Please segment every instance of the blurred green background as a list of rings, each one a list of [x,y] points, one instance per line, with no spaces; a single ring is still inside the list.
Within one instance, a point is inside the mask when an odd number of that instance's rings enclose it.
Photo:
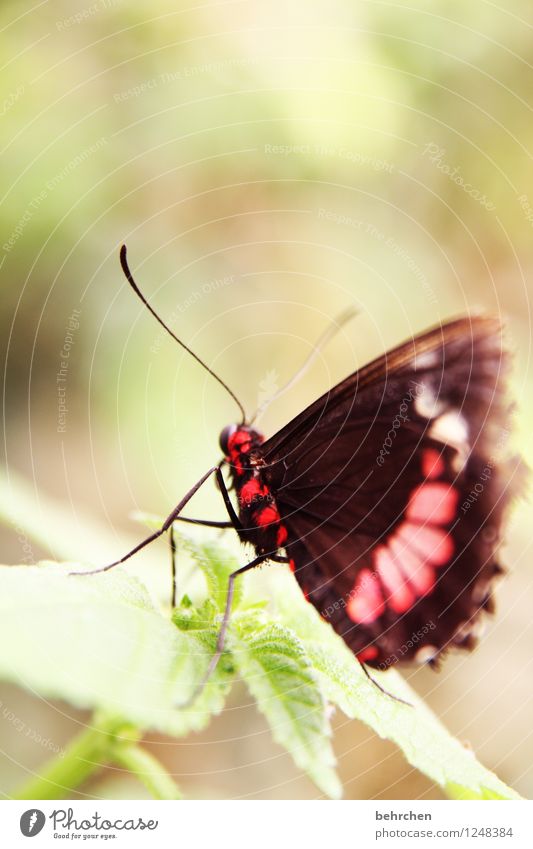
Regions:
[[[269,435],[320,393],[375,355],[428,326],[472,309],[502,315],[516,359],[512,386],[519,402],[516,444],[532,461],[529,307],[533,225],[531,5],[514,0],[501,9],[489,2],[362,2],[358,0],[209,2],[184,9],[174,2],[53,1],[30,7],[5,0],[0,7],[2,70],[1,343],[5,369],[4,406],[3,561],[12,564],[51,556],[103,563],[123,554],[125,541],[144,533],[130,518],[139,509],[165,514],[218,456],[218,431],[237,416],[234,404],[210,378],[166,337],[126,286],[118,262],[118,246],[127,241],[132,270],[162,316],[235,389],[249,413],[294,373],[330,320],[350,304],[360,311],[292,392],[270,408],[261,423]],[[498,613],[474,655],[449,657],[440,673],[412,669],[405,675],[455,734],[474,748],[482,761],[525,796],[532,797],[530,506],[525,502],[514,512],[504,556],[511,570],[498,592]],[[313,798],[317,792],[276,745],[243,690],[207,732],[182,741],[151,737],[151,744],[187,794],[198,797]],[[338,717],[335,745],[348,798],[439,798],[439,792],[366,728]],[[44,702],[10,686],[0,693],[0,789],[6,795],[51,753],[25,738],[6,717],[6,707],[58,748],[89,719],[68,705]],[[168,589],[168,555],[162,542],[130,567],[162,592]],[[85,790],[96,797],[143,794],[116,768]],[[212,485],[198,494],[191,515],[224,518],[218,495]]]

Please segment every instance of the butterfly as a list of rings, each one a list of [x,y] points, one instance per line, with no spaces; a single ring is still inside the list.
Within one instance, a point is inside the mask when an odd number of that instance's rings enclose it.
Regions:
[[[340,382],[267,440],[247,419],[237,396],[163,322],[140,292],[130,272],[123,245],[120,256],[125,275],[139,297],[165,329],[219,381],[239,405],[242,421],[225,427],[219,437],[224,459],[207,471],[171,513],[161,527],[121,559],[95,572],[112,568],[173,527],[178,520],[219,527],[234,527],[241,541],[252,546],[256,556],[229,577],[226,608],[209,675],[223,650],[236,577],[267,561],[288,562],[306,598],[343,639],[362,664],[381,669],[413,660],[434,665],[448,648],[472,649],[484,613],[493,611],[492,586],[503,571],[498,555],[508,506],[519,489],[520,461],[508,453],[512,411],[505,388],[509,358],[502,348],[500,323],[491,317],[466,316],[425,332],[388,352]],[[211,475],[215,475],[230,519],[226,523],[184,518],[182,509]]]

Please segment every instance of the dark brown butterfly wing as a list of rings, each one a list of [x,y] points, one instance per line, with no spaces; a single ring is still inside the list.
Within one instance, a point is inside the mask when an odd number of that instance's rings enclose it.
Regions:
[[[491,319],[475,318],[451,322],[402,345],[346,379],[303,412],[261,447],[266,465],[262,473],[273,494],[288,535],[287,550],[294,563],[296,577],[307,597],[360,657],[370,664],[383,668],[400,660],[432,660],[448,645],[471,647],[475,625],[481,610],[490,608],[490,584],[501,570],[497,560],[504,510],[514,490],[512,476],[517,464],[503,461],[510,424],[510,410],[502,387],[506,362],[502,352],[499,324]]]

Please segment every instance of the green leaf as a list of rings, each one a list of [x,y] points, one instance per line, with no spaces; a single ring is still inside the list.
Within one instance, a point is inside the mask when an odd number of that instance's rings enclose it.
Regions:
[[[143,729],[156,729],[176,736],[205,727],[212,715],[221,712],[232,679],[231,668],[222,663],[201,696],[190,708],[178,711],[177,706],[187,701],[204,674],[211,657],[216,634],[215,627],[199,632],[181,632],[154,607],[143,585],[120,568],[104,574],[89,576],[72,576],[67,573],[78,567],[44,563],[37,567],[0,567],[0,644],[9,648],[0,654],[0,677],[14,682],[42,696],[64,698],[80,708],[99,709],[122,718]]]
[[[476,791],[451,782],[446,785],[446,790],[447,794],[450,798],[462,800],[503,800],[511,798],[513,799],[522,798],[515,794],[509,797],[509,794],[505,795],[501,793],[483,786]]]
[[[302,643],[290,629],[268,621],[259,612],[237,614],[233,617],[228,639],[237,671],[245,681],[259,708],[269,722],[274,740],[287,749],[298,766],[307,772],[320,789],[330,797],[337,798],[341,795],[342,789],[334,769],[335,760],[330,741],[331,731],[321,690]]]
[[[395,742],[402,751],[408,762],[432,779],[454,798],[485,798],[519,799],[520,796],[477,760],[473,752],[451,735],[437,718],[409,687],[394,669],[381,674],[372,670],[372,677],[388,692],[410,703],[403,704],[383,693],[368,680],[361,667],[344,642],[304,599],[292,575],[278,569],[273,577],[276,602],[282,621],[293,629],[300,639],[316,673],[319,677],[326,698],[340,707],[347,716],[363,721],[381,737]]]
[[[328,796],[341,795],[331,745],[326,699],[338,705],[349,716],[364,721],[381,736],[397,743],[410,763],[437,782],[454,798],[519,798],[455,739],[392,669],[385,674],[372,673],[384,688],[413,704],[407,707],[383,693],[368,680],[346,645],[303,598],[292,576],[281,566],[267,571],[275,587],[278,622],[257,603],[244,599],[239,590],[228,634],[228,645],[214,676],[190,708],[178,709],[194,693],[214,653],[226,593],[227,577],[237,563],[212,544],[198,544],[182,537],[182,544],[205,575],[209,594],[195,604],[187,593],[174,613],[174,623],[160,613],[144,586],[121,568],[100,575],[74,577],[66,573],[78,565],[43,564],[38,567],[0,567],[0,641],[10,648],[0,656],[0,676],[43,696],[63,698],[80,707],[95,709],[141,729],[155,729],[178,736],[204,727],[222,708],[237,668],[271,726],[274,737]]]

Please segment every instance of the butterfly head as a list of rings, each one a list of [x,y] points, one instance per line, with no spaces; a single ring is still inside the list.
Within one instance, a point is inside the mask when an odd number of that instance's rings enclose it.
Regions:
[[[225,427],[221,432],[219,439],[220,447],[226,457],[231,460],[248,454],[253,450],[259,447],[264,438],[258,431],[246,425],[231,424]]]

